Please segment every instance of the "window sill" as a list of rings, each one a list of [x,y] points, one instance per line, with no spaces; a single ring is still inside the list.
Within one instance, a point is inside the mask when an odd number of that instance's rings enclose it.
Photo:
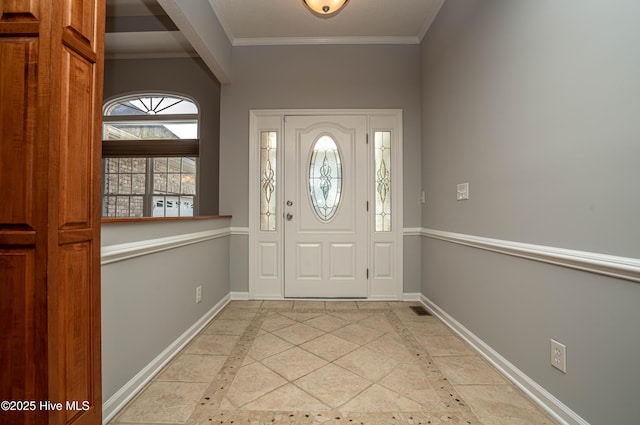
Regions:
[[[182,217],[132,217],[110,218],[102,218],[101,221],[102,224],[113,223],[128,223],[151,222],[162,222],[189,221],[200,220],[223,219],[228,219],[233,217],[230,215],[224,215],[220,216],[204,216]]]

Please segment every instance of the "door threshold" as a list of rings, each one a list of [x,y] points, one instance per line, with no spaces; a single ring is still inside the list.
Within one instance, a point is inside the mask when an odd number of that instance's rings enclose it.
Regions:
[[[312,298],[304,297],[306,298],[298,297],[284,297],[284,300],[299,301],[355,301],[369,301],[369,299],[365,297],[338,298]]]

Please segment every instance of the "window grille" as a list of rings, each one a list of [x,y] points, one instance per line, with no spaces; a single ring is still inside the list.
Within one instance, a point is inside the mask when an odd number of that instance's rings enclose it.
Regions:
[[[197,172],[199,152],[199,133],[198,108],[194,101],[177,95],[143,94],[117,98],[105,104],[103,120],[103,217],[172,217],[197,215]]]

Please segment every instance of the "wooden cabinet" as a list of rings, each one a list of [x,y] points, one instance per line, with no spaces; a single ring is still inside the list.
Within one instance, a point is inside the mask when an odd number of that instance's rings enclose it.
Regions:
[[[0,424],[86,424],[99,425],[101,421],[100,292],[100,153],[105,0],[0,0],[0,345],[0,401],[14,402],[0,410]]]

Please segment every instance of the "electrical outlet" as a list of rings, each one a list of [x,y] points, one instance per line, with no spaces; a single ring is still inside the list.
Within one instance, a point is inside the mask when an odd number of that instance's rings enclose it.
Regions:
[[[202,294],[202,286],[198,286],[197,288],[196,286],[196,303],[200,303],[201,302]]]
[[[551,338],[551,354],[551,365],[566,374],[567,373],[566,358],[566,346]]]
[[[469,198],[469,183],[463,183],[457,185],[457,199],[458,201],[463,200],[468,200]]]

